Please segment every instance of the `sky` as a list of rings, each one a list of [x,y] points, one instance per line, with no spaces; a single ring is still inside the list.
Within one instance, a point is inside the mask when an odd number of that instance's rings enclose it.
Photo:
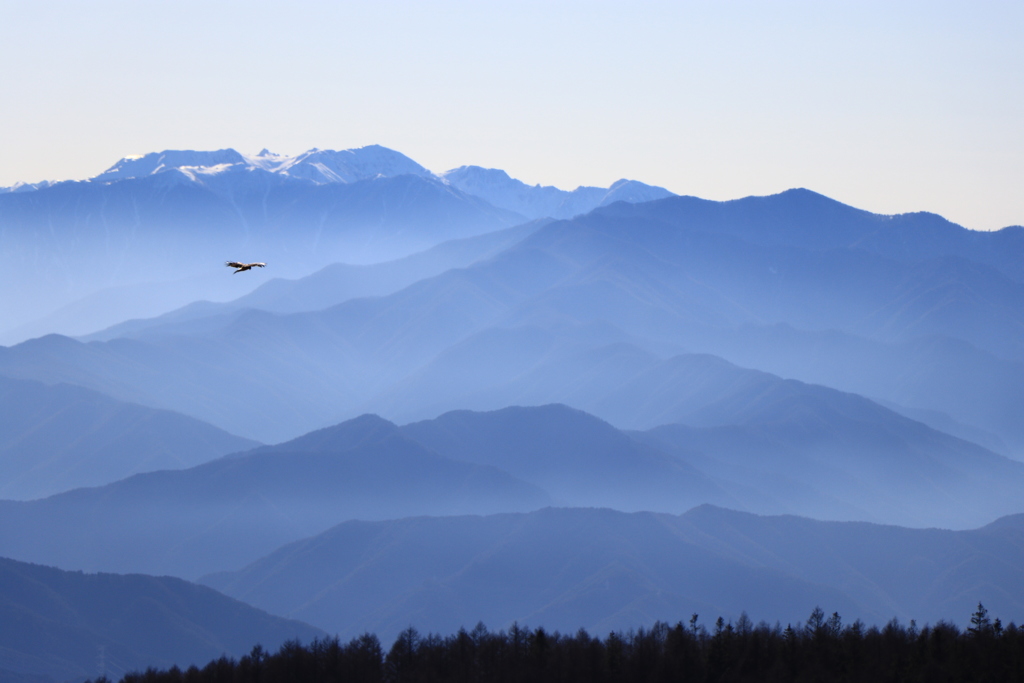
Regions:
[[[876,213],[931,211],[972,229],[995,229],[1024,221],[1024,2],[794,2],[787,0],[695,2],[454,2],[289,2],[0,0],[0,184],[85,178],[98,174],[124,156],[168,149],[218,149],[295,154],[311,148],[344,149],[377,143],[398,150],[435,172],[467,164],[499,168],[526,182],[571,189],[579,185],[606,186],[626,176],[679,193],[721,200],[804,187]]]

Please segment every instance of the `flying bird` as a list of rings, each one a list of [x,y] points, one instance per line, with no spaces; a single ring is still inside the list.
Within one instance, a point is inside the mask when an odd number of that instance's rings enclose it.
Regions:
[[[226,262],[226,266],[236,268],[235,273],[251,270],[254,267],[264,268],[266,264],[262,262],[251,263],[231,262]]]

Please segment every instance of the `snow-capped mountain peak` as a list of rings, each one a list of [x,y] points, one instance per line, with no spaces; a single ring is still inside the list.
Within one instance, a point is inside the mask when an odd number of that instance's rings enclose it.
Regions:
[[[167,170],[185,167],[208,167],[229,164],[245,163],[245,156],[232,149],[223,149],[215,151],[169,150],[141,155],[135,155],[124,157],[104,172],[92,178],[92,182],[106,182],[148,176]]]
[[[213,151],[169,150],[138,156],[125,157],[105,171],[90,180],[94,182],[107,182],[149,176],[175,169],[190,175],[214,176],[230,171],[259,169],[264,171],[320,184],[331,183],[348,183],[379,177],[390,177],[405,174],[432,176],[429,171],[403,154],[378,145],[340,151],[312,149],[295,156],[277,155],[265,148],[255,155],[246,155],[231,149]]]
[[[300,177],[320,183],[327,182],[343,182],[348,183],[380,177],[390,177],[407,174],[426,176],[434,176],[429,171],[405,155],[379,145],[372,145],[364,147],[339,151],[312,149],[288,160],[281,164],[279,171],[293,177]]]
[[[508,175],[504,170],[465,165],[436,175],[405,155],[380,145],[368,146],[337,151],[314,148],[293,156],[274,153],[265,148],[256,154],[244,154],[230,148],[212,151],[172,150],[127,156],[86,182],[108,184],[126,180],[153,177],[158,186],[199,185],[220,195],[232,195],[282,183],[307,183],[317,185],[347,184],[379,178],[413,175],[441,181],[454,191],[481,198],[496,207],[514,212],[525,218],[569,218],[616,201],[635,203],[672,196],[668,190],[623,178],[607,188],[583,186],[569,192],[552,186],[529,185]],[[27,192],[48,187],[53,183],[45,182],[30,185],[21,183],[9,188],[0,188],[0,193]]]

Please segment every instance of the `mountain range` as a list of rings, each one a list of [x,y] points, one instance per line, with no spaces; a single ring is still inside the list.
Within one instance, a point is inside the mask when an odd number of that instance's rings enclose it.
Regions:
[[[790,513],[829,519],[858,519],[910,525],[970,528],[1015,511],[1024,497],[1024,465],[931,429],[856,396],[763,375],[759,393],[764,399],[752,405],[734,398],[751,395],[741,390],[691,414],[691,421],[705,427],[668,425],[641,433],[625,433],[586,413],[559,405],[480,412],[458,411],[401,427],[370,414],[279,444],[231,454],[192,468],[138,474],[105,486],[78,489],[34,501],[0,501],[0,556],[78,570],[169,574],[192,579],[207,573],[235,569],[277,548],[349,519],[382,520],[421,515],[436,516],[530,511],[548,505],[678,513],[709,503],[762,513]],[[738,384],[752,379],[740,370],[726,367]]]
[[[0,556],[78,570],[168,574],[191,579],[205,573],[241,566],[282,544],[319,532],[345,519],[386,519],[418,514],[464,514],[536,509],[551,502],[545,491],[496,468],[444,457],[403,436],[395,425],[370,415],[284,443],[226,456],[193,468],[142,473],[102,487],[78,489],[35,501],[0,501]]]
[[[228,300],[266,280],[227,278],[218,272],[225,260],[268,261],[279,278],[306,275],[335,262],[358,264],[398,258],[454,238],[471,236],[547,216],[532,210],[524,214],[505,205],[528,211],[530,205],[502,200],[502,195],[559,194],[574,197],[569,203],[582,213],[605,201],[638,201],[672,194],[634,181],[621,181],[613,189],[581,188],[572,194],[551,188],[520,188],[518,181],[507,179],[511,189],[487,193],[496,205],[429,171],[402,154],[377,145],[344,151],[314,150],[292,157],[271,154],[245,155],[230,149],[209,152],[172,150],[124,159],[90,180],[20,186],[0,193],[0,267],[6,276],[0,283],[0,336],[16,342],[38,332],[44,318],[52,331],[87,333],[131,317],[152,316],[201,298]],[[85,308],[93,314],[92,322],[74,312]],[[147,296],[139,296],[135,288],[142,286]]]
[[[422,632],[523,623],[548,629],[604,631],[701,616],[802,622],[815,606],[865,621],[965,619],[981,600],[1004,620],[1023,621],[1024,481],[1024,227],[975,233],[928,213],[881,216],[802,189],[723,202],[680,196],[632,180],[568,191],[524,184],[499,170],[465,166],[436,175],[397,151],[375,147],[299,154],[168,151],[123,159],[89,181],[21,185],[0,193],[0,341],[0,429],[0,558],[0,624],[14,623],[0,642],[0,681],[89,676],[87,655],[144,666],[249,650],[257,639],[375,631],[386,641],[411,624]],[[261,609],[316,625],[287,624],[165,574],[202,582]],[[227,260],[266,261],[267,268],[235,275],[222,264]]]
[[[518,180],[510,178],[507,173],[498,169],[488,169],[477,166],[463,166],[440,174],[446,182],[467,194],[482,198],[495,206],[513,211],[529,218],[546,218],[565,219],[587,213],[596,208],[618,202],[641,203],[674,195],[661,187],[654,187],[632,180],[620,179],[607,188],[581,186],[572,191],[564,191],[551,186],[531,186]]]
[[[91,334],[78,337],[83,341],[104,341],[120,337],[152,334],[155,329],[168,326],[177,331],[186,322],[256,309],[276,313],[291,313],[320,310],[354,299],[392,294],[420,280],[437,275],[454,268],[463,268],[479,260],[489,258],[519,241],[549,221],[539,220],[473,237],[446,241],[425,251],[391,261],[364,265],[338,263],[330,265],[308,276],[296,279],[274,278],[260,285],[244,296],[225,302],[198,301],[156,317],[128,320]]]
[[[1024,518],[1016,514],[975,530],[908,529],[862,523],[823,522],[794,517],[762,517],[704,505],[679,516],[600,509],[546,509],[530,513],[473,517],[419,518],[377,522],[348,521],[315,537],[290,544],[238,571],[207,576],[201,581],[247,602],[349,637],[370,629],[389,639],[413,623],[420,632],[450,633],[482,622],[490,629],[508,628],[514,623],[571,633],[582,627],[596,634],[665,622],[687,621],[695,612],[706,625],[721,616],[734,622],[745,611],[752,620],[800,624],[815,607],[838,613],[848,623],[860,618],[868,623],[915,619],[919,625],[948,619],[964,624],[980,601],[1007,622],[1024,614],[1024,584],[1018,568],[1024,557]]]
[[[43,497],[66,490],[110,483],[136,473],[166,469],[184,469],[236,451],[247,450],[257,445],[254,441],[232,435],[187,416],[114,400],[85,388],[63,384],[52,385],[0,377],[0,498],[22,500]]]
[[[0,351],[0,373],[52,382],[76,382],[124,400],[180,411],[259,441],[278,441],[369,411],[401,422],[432,417],[451,409],[491,409],[518,404],[566,402],[626,428],[649,428],[666,422],[664,415],[642,415],[587,399],[615,393],[639,375],[661,383],[654,366],[686,351],[713,354],[743,366],[864,395],[959,435],[980,434],[985,442],[1013,456],[1024,448],[1024,358],[1020,330],[1024,288],[1010,254],[1023,255],[1017,229],[975,234],[929,215],[885,217],[859,211],[804,190],[720,203],[674,197],[635,205],[617,203],[574,219],[543,224],[485,258],[419,280],[383,296],[350,298],[322,309],[273,312],[256,308],[220,308],[111,331],[100,344],[45,337]],[[902,244],[929,229],[940,236],[926,248]],[[346,294],[314,295],[328,305]]]
[[[621,432],[591,415],[559,405],[485,412],[455,411],[431,420],[403,426],[403,433],[443,455],[464,461],[496,466],[547,491],[558,505],[607,507],[627,511],[682,512],[704,502],[766,514],[786,513],[831,520],[862,520],[911,526],[974,527],[1018,510],[1024,490],[1024,465],[895,413],[859,396],[740,369],[706,357],[683,357],[661,372],[691,386],[690,405],[681,402],[674,422],[642,432]],[[656,401],[660,398],[625,395],[622,400]],[[728,392],[719,388],[731,382]]]

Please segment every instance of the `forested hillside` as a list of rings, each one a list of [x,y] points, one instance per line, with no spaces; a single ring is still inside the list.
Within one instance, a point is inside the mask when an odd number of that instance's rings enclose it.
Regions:
[[[408,627],[388,650],[370,633],[345,643],[335,639],[318,641],[306,647],[291,642],[273,654],[259,648],[238,660],[223,658],[198,668],[140,672],[123,677],[123,683],[159,683],[240,681],[295,682],[359,681],[363,683],[412,681],[531,683],[559,682],[610,683],[675,681],[712,682],[808,681],[862,683],[896,680],[1015,683],[1024,680],[1024,631],[1014,624],[1004,625],[979,604],[966,631],[944,622],[932,625],[902,624],[895,619],[882,627],[845,623],[838,613],[827,614],[817,607],[803,624],[754,624],[744,616],[734,622],[718,618],[709,630],[697,614],[674,625],[658,622],[649,628],[611,633],[604,637],[581,630],[571,635],[518,625],[494,633],[482,625],[450,635],[422,634]]]

